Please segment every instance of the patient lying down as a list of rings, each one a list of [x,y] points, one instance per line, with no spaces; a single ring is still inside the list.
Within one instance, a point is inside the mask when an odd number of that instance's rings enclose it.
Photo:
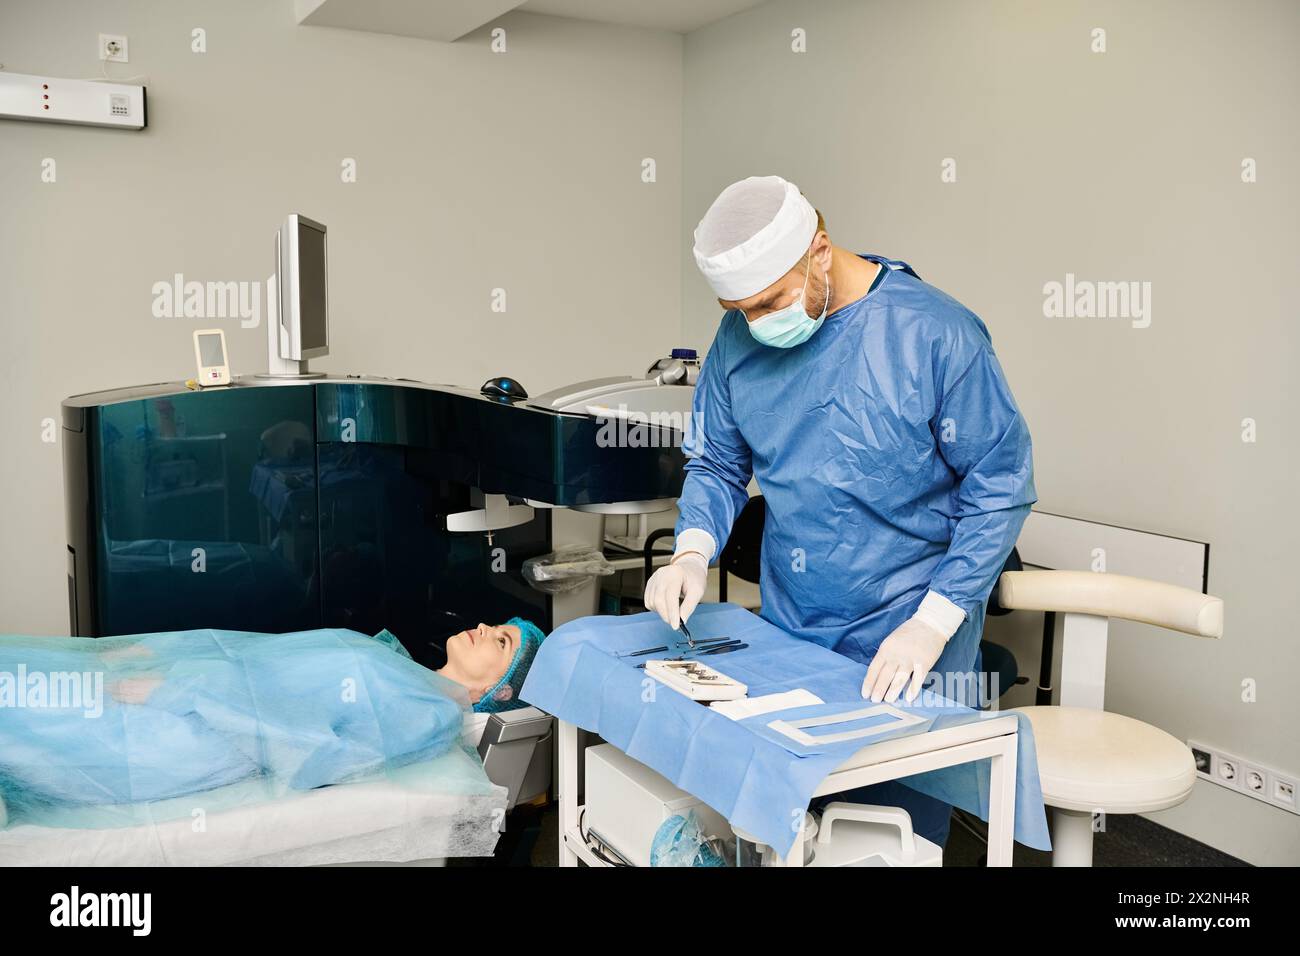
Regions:
[[[436,672],[466,687],[476,712],[496,712],[521,706],[518,693],[544,635],[531,621],[513,617],[507,624],[495,626],[480,624],[475,629],[463,631],[449,638],[446,644],[448,664]]]
[[[320,630],[278,635],[206,630],[96,639],[0,637],[0,826],[24,822],[56,822],[60,810],[151,803],[238,785],[263,797],[339,783],[436,757],[459,745],[467,710],[494,712],[522,705],[517,694],[544,634],[530,622],[515,618],[503,625],[482,625],[448,639],[448,663],[436,673],[417,664],[389,631],[372,637],[348,630]]]
[[[476,627],[451,636],[446,643],[447,664],[435,672],[461,685],[465,690],[473,710],[482,713],[498,712],[524,705],[516,696],[544,634],[533,623],[520,618],[514,618],[502,625],[480,624]],[[146,704],[150,695],[164,681],[160,675],[142,677],[125,677],[111,686],[108,691],[119,703]],[[401,654],[407,654],[393,635],[385,630],[374,639],[393,645]]]

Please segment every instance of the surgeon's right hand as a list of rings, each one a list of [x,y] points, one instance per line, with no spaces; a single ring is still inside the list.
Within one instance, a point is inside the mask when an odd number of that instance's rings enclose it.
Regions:
[[[707,582],[708,568],[707,560],[704,555],[694,551],[687,551],[675,555],[669,564],[657,570],[648,580],[644,596],[645,607],[659,614],[674,630],[678,629],[680,622],[688,620],[704,595]]]

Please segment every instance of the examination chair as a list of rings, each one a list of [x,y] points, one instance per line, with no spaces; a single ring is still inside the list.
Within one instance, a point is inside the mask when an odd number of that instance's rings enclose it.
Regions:
[[[1017,707],[1032,723],[1044,803],[1053,809],[1053,866],[1091,866],[1095,815],[1144,813],[1173,807],[1189,797],[1196,777],[1193,755],[1184,743],[1150,724],[1103,710],[1108,619],[1137,621],[1201,637],[1216,638],[1222,635],[1223,600],[1187,588],[1126,576],[1091,572],[1046,570],[1007,572],[1000,577],[1000,603],[1004,608],[1064,613],[1060,706]]]

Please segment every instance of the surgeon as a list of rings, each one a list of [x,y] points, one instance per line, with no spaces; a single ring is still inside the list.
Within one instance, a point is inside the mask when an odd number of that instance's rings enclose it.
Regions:
[[[645,603],[674,628],[689,618],[705,592],[707,572],[745,502],[752,477],[766,500],[761,562],[762,616],[792,635],[826,646],[869,666],[861,693],[874,701],[913,700],[925,684],[945,695],[972,682],[987,598],[1035,498],[1030,437],[981,320],[962,304],[921,280],[908,264],[833,246],[821,216],[794,185],[777,176],[747,178],[722,190],[694,232],[694,259],[725,313],[698,380],[691,431],[682,445],[688,460],[673,558],[647,581]],[[853,799],[906,806],[917,832],[942,845],[947,837],[949,807],[897,784],[855,790]]]

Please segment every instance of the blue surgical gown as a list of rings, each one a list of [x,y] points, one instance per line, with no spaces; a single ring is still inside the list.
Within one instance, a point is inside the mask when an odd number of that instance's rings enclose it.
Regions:
[[[869,294],[829,315],[816,335],[793,349],[768,348],[752,338],[740,311],[726,313],[704,364],[694,400],[693,421],[683,447],[688,460],[677,529],[703,528],[723,547],[754,476],[767,503],[761,562],[762,616],[785,631],[868,664],[883,638],[914,613],[928,590],[935,590],[968,615],[935,667],[941,673],[968,672],[974,667],[987,598],[1035,498],[1030,437],[980,318],[952,298],[921,280],[903,263],[867,255],[886,269]]]

